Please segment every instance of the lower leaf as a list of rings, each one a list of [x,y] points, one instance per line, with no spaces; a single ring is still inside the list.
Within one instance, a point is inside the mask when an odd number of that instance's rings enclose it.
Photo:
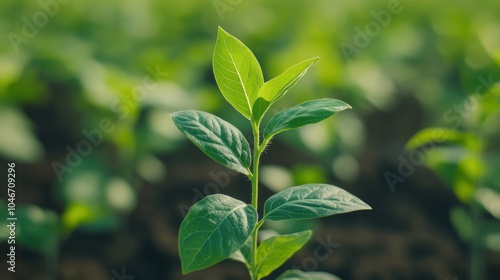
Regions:
[[[309,230],[287,235],[275,236],[269,238],[262,242],[257,251],[257,270],[259,278],[266,276],[279,267],[296,252],[305,245],[312,235],[312,231]]]
[[[179,248],[182,265],[182,270],[184,274],[205,268],[217,263],[229,257],[241,247],[251,234],[255,227],[258,218],[257,213],[254,207],[243,202],[222,194],[217,194],[208,196],[191,207],[181,225],[179,236]]]

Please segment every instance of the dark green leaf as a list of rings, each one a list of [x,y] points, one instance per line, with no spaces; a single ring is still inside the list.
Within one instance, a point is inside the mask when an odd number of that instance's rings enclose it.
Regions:
[[[218,194],[208,196],[192,206],[183,222],[182,222],[179,234],[179,249],[183,273],[186,273],[205,268],[217,263],[229,257],[241,247],[251,234],[255,227],[258,218],[256,210],[250,205],[248,205],[243,202],[222,194]]]
[[[251,257],[252,237],[250,236],[240,249],[238,250],[230,256],[230,259],[244,263],[250,270],[251,258]]]
[[[265,202],[264,209],[264,219],[276,221],[279,220],[294,220],[318,218],[338,214],[361,210],[368,210],[372,208],[353,195],[342,189],[335,186],[324,184],[307,184],[299,186],[292,187],[272,196]]]
[[[249,119],[251,118],[253,105],[257,97],[259,90],[264,82],[262,71],[258,62],[251,50],[240,41],[219,27],[218,35],[213,57],[213,70],[218,86],[226,100],[237,110],[244,116]]]
[[[208,113],[194,110],[188,110],[172,114],[173,121],[180,130],[199,148],[210,157],[219,163],[231,169],[246,175],[250,174],[249,169],[251,162],[251,154],[249,144],[241,132],[234,126],[218,117]]]
[[[265,277],[279,267],[306,243],[312,235],[312,231],[308,230],[301,232],[287,235],[275,236],[267,239],[260,244],[257,251],[257,271],[259,277]]]
[[[319,122],[327,118],[340,111],[351,108],[351,106],[342,101],[334,99],[319,99],[305,102],[280,112],[271,119],[264,131],[264,138],[267,139],[280,132]]]

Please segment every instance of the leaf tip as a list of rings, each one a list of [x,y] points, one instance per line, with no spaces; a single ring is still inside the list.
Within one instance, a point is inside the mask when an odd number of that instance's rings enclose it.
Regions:
[[[179,251],[180,252],[181,264],[181,269],[182,275],[185,275],[191,272],[188,268],[186,263],[183,259],[182,257],[182,253],[183,252]],[[180,242],[180,240],[178,241]],[[180,243],[178,244],[180,245]]]
[[[220,26],[218,26],[218,35],[222,35],[220,34],[224,35],[229,34]]]
[[[189,274],[190,273],[194,271],[194,269],[187,268],[185,265],[181,265],[182,268],[181,269],[183,275]]]
[[[351,105],[341,100],[337,100],[340,101],[341,105],[339,106],[341,110],[353,109]]]
[[[373,210],[373,208],[369,205],[366,203],[362,201],[363,204],[362,204],[364,208],[359,209],[361,210]]]

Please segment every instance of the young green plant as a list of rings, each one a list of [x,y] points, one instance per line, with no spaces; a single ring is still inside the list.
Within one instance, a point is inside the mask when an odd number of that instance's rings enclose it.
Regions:
[[[259,161],[262,153],[272,138],[279,133],[322,121],[338,112],[351,108],[346,102],[333,99],[321,99],[308,101],[280,112],[272,117],[263,131],[261,140],[260,126],[263,117],[272,104],[284,96],[291,87],[297,83],[310,67],[317,62],[318,58],[308,59],[293,66],[280,75],[265,83],[261,68],[255,56],[241,41],[219,28],[213,59],[213,69],[217,83],[225,99],[251,123],[254,143],[253,156],[249,144],[241,132],[231,124],[216,116],[205,112],[193,110],[180,111],[172,114],[173,122],[197,147],[214,160],[224,166],[247,176],[252,184],[252,199],[251,205],[222,194],[209,195],[191,207],[181,225],[179,236],[179,248],[183,274],[209,267],[225,259],[230,258],[244,263],[248,269],[252,280],[257,280],[267,276],[281,265],[305,244],[311,236],[311,231],[271,237],[258,244],[258,231],[265,221],[297,220],[319,218],[354,211],[371,209],[367,204],[344,190],[332,185],[322,184],[309,184],[291,187],[270,197],[265,203],[262,217],[257,213],[259,184]],[[290,269],[277,279],[339,279],[332,275],[318,272],[304,272]]]

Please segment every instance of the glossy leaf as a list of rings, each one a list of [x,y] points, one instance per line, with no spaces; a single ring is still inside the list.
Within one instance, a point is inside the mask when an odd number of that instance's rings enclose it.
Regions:
[[[319,58],[317,57],[303,61],[291,67],[278,76],[265,83],[260,89],[258,93],[258,96],[253,108],[253,116],[255,120],[260,121],[265,113],[272,104],[284,96],[290,88],[294,86],[298,82],[311,66],[317,62]]]
[[[298,270],[293,269],[285,272],[275,280],[341,280],[341,279],[331,274],[326,273],[322,272],[306,272]]]
[[[309,230],[287,235],[275,236],[267,239],[260,244],[257,251],[257,271],[259,277],[264,277],[268,275],[283,264],[288,259],[296,252],[305,245],[312,235],[312,231]]]
[[[264,209],[264,219],[273,221],[282,220],[291,220],[310,219],[323,217],[360,210],[369,210],[372,208],[353,195],[342,189],[332,185],[322,184],[307,184],[299,186],[292,187],[272,196],[265,202]]]
[[[287,109],[275,115],[270,121],[264,131],[264,138],[268,138],[280,132],[319,122],[329,117],[338,112],[351,108],[351,106],[342,101],[334,99],[318,99],[305,102],[293,107]]]
[[[255,227],[258,218],[256,210],[250,205],[248,205],[243,202],[222,194],[218,194],[208,196],[192,206],[183,222],[182,222],[179,234],[179,246],[180,256],[182,263],[182,272],[186,273],[205,268],[217,263],[229,257],[241,247],[251,234]]]
[[[213,69],[216,81],[223,95],[228,102],[245,117],[251,119],[253,105],[257,97],[259,90],[264,82],[262,71],[258,62],[251,50],[240,41],[219,27],[218,35],[213,57]]]
[[[226,167],[246,175],[250,174],[249,169],[251,162],[251,154],[249,144],[241,132],[234,126],[218,117],[208,113],[194,110],[187,110],[174,113],[172,117],[175,124],[194,144],[210,157],[219,163]]]

